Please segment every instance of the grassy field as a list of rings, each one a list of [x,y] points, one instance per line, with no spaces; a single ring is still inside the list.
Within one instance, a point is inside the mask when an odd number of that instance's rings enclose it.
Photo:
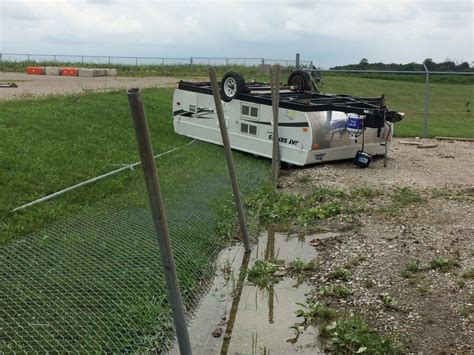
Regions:
[[[0,241],[9,239],[13,236],[27,233],[49,221],[54,220],[86,205],[92,201],[125,193],[133,172],[126,172],[117,177],[71,193],[53,202],[40,205],[31,211],[13,214],[8,212],[15,207],[83,180],[112,170],[123,164],[138,161],[126,98],[123,91],[97,94],[89,93],[76,97],[66,96],[8,102],[0,102],[1,111],[0,126],[2,137],[0,144],[0,163],[2,167],[0,178],[0,189],[15,192],[0,195],[0,212],[3,217]],[[395,134],[399,136],[423,136],[423,115],[424,83],[338,76],[324,77],[325,84],[321,89],[326,92],[343,93],[366,96],[386,95],[388,107],[406,113],[406,118],[396,125]],[[456,84],[432,84],[430,90],[429,132],[432,137],[438,135],[464,137],[474,137],[474,120],[472,106],[474,102],[474,90],[470,85]],[[155,145],[155,153],[159,153],[187,143],[188,139],[174,134],[172,128],[171,103],[172,89],[145,90],[144,95]],[[213,154],[219,154],[216,147],[202,146],[198,152],[194,150],[190,164],[200,165]],[[181,166],[170,169],[178,174]]]
[[[0,213],[2,220],[0,242],[31,232],[46,224],[105,199],[109,201],[116,197],[126,201],[126,194],[136,194],[136,190],[130,190],[129,186],[142,177],[135,171],[126,171],[116,176],[68,193],[54,200],[17,213],[8,212],[15,207],[89,178],[114,170],[122,165],[139,161],[135,139],[125,91],[98,94],[90,93],[77,97],[67,96],[7,102],[0,102],[0,130],[2,137],[0,144],[0,190],[10,192],[0,194]],[[187,143],[191,140],[173,133],[171,106],[172,89],[144,90],[144,98],[156,155]],[[186,148],[188,154],[178,157],[162,157],[160,172],[163,184],[171,186],[176,179],[186,186],[186,176],[205,167],[212,169],[216,158],[225,162],[222,149],[213,145],[200,144]],[[237,154],[237,162],[253,164],[255,160],[243,154]]]
[[[331,75],[323,78],[324,84],[320,91],[335,93],[340,93],[364,96],[378,96],[385,93],[387,105],[394,110],[403,112],[407,115],[404,120],[395,126],[395,136],[423,136],[424,83],[415,82],[375,79]],[[441,136],[446,136],[474,138],[474,86],[461,84],[451,84],[431,83],[430,88],[428,126],[430,137]]]
[[[60,352],[77,351],[89,353],[112,352],[164,352],[173,342],[170,312],[141,170],[128,171],[63,195],[55,199],[16,213],[9,212],[12,208],[83,180],[139,160],[126,94],[121,91],[6,102],[1,102],[0,179],[0,215],[1,222],[0,247],[0,316],[3,334],[0,344],[0,353],[23,352]],[[191,312],[213,274],[216,254],[227,241],[217,232],[220,222],[230,226],[235,219],[235,213],[229,213],[230,183],[224,154],[221,147],[197,142],[189,145],[190,139],[173,134],[170,105],[172,89],[151,89],[143,91],[155,154],[181,146],[180,150],[158,159],[158,166],[181,290],[187,311]],[[234,156],[242,190],[257,187],[267,179],[268,162],[237,152]]]

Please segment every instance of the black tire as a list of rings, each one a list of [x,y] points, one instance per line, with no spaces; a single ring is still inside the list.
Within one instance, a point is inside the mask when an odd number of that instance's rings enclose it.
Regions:
[[[240,74],[235,72],[229,71],[224,74],[221,81],[221,99],[226,102],[229,102],[235,98],[236,98],[242,93],[246,91],[246,86],[244,77]]]
[[[288,86],[293,86],[295,91],[312,91],[311,77],[309,73],[301,70],[294,70],[290,75],[288,79]]]

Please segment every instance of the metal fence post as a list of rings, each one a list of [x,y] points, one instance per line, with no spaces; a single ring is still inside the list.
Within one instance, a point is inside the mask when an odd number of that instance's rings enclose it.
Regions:
[[[135,57],[135,66],[138,66],[138,57]]]
[[[192,66],[193,62],[193,57],[190,57],[190,63]]]
[[[215,71],[213,67],[209,67],[210,80],[216,108],[216,112],[218,119],[224,148],[226,155],[228,165],[229,173],[231,180],[235,202],[238,214],[240,227],[244,244],[245,250],[247,252],[251,251],[251,247],[249,239],[244,211],[234,165],[230,142],[227,130],[227,126],[225,120],[224,113],[220,96],[218,84]]]
[[[298,69],[300,66],[300,53],[296,53],[295,67]]]
[[[429,100],[429,71],[425,64],[423,62],[423,66],[425,70],[425,85],[424,106],[424,138],[428,138],[428,120]]]
[[[135,130],[145,181],[148,191],[150,206],[156,231],[165,278],[179,346],[181,354],[192,354],[181,295],[179,288],[175,264],[170,242],[163,201],[152,148],[142,96],[139,89],[130,89],[128,92],[128,99]]]
[[[262,67],[265,63],[265,59],[263,58],[261,58],[261,61]]]
[[[279,114],[279,92],[280,88],[279,83],[280,79],[280,65],[276,64],[271,67],[270,70],[271,95],[272,99],[273,119],[272,123],[273,127],[272,141],[272,159],[271,180],[273,185],[276,186],[278,178],[278,173],[280,165],[279,146],[278,118]]]

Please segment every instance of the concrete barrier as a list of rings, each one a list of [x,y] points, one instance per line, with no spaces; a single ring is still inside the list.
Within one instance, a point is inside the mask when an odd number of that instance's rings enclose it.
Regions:
[[[79,71],[79,76],[82,77],[93,77],[97,75],[95,75],[95,71],[94,69],[84,68],[80,68]]]
[[[116,76],[118,75],[117,70],[118,69],[105,69],[107,77],[108,76]]]
[[[58,67],[46,67],[45,70],[45,75],[53,75],[58,76],[56,75],[61,75],[62,71],[62,69]]]
[[[93,77],[112,76],[116,76],[117,74],[117,70],[115,69],[107,69],[87,68],[80,68],[79,71],[79,76],[82,77]]]

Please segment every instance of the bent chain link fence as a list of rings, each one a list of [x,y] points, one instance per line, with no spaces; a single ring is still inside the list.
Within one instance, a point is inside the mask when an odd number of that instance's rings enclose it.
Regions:
[[[121,353],[128,352],[167,352],[174,342],[174,329],[151,216],[140,169],[134,173],[132,188],[137,190],[136,198],[111,203],[103,202],[73,218],[53,224],[33,234],[0,247],[1,282],[0,287],[0,353],[91,352]],[[216,201],[231,193],[230,182],[224,157],[220,156],[211,164],[188,172],[194,182],[192,186],[181,178],[162,186],[179,279],[188,319],[211,281],[215,271],[215,259],[223,244],[215,232],[218,221],[214,206]],[[239,181],[244,193],[260,184],[268,174],[268,164],[257,159],[236,160]],[[172,159],[187,152],[188,148],[169,155],[165,159]]]

